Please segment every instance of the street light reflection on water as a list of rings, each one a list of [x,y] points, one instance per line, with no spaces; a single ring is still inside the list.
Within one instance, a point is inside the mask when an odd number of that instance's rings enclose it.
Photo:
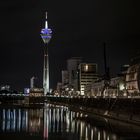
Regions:
[[[79,113],[71,111],[66,107],[53,105],[48,104],[46,107],[38,109],[34,109],[16,108],[6,108],[0,109],[0,139],[6,138],[7,139],[12,139],[10,138],[14,136],[14,138],[26,139],[49,140],[55,140],[60,139],[65,140],[69,139],[74,140],[119,140],[120,138],[119,134],[115,134],[112,130],[108,129],[103,125],[98,125],[97,127],[95,122],[94,124],[94,120],[92,125],[88,122],[78,118]],[[107,128],[109,128],[108,125]]]

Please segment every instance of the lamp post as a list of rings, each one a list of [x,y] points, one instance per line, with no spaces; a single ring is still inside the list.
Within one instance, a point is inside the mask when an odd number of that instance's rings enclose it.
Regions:
[[[43,75],[43,81],[44,95],[46,95],[49,91],[49,57],[48,48],[48,44],[52,36],[52,31],[49,27],[48,29],[47,15],[47,11],[46,14],[45,28],[41,29],[41,38],[43,39],[44,45],[44,60]]]

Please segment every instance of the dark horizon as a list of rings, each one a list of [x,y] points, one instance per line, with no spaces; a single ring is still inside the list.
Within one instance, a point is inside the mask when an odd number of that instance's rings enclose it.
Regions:
[[[49,45],[50,67],[50,87],[55,87],[57,81],[61,81],[61,70],[66,69],[66,60],[72,57],[82,57],[86,60],[98,64],[100,74],[104,73],[103,64],[103,42],[106,42],[107,48],[107,54],[108,64],[110,67],[112,76],[116,76],[119,72],[121,65],[130,63],[131,58],[140,54],[140,21],[139,17],[140,11],[138,2],[134,2],[130,0],[124,1],[119,0],[115,1],[91,0],[85,1],[81,0],[67,2],[63,0],[54,2],[50,0],[47,1],[43,0],[36,2],[29,0],[28,2],[24,1],[14,1],[4,0],[0,6],[1,10],[0,14],[1,18],[0,27],[1,36],[0,41],[0,61],[1,65],[0,74],[0,84],[10,84],[14,89],[21,90],[25,87],[29,87],[30,83],[30,78],[33,76],[37,76],[40,80],[40,84],[42,83],[43,73],[43,47],[43,42],[40,36],[41,29],[44,28],[45,14],[46,10],[48,13],[48,17],[49,27],[53,30],[53,35]]]

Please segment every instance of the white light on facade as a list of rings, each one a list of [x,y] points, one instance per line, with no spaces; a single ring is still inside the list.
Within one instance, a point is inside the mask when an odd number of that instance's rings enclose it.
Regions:
[[[125,87],[123,83],[120,83],[119,87],[119,91],[120,89],[121,91],[125,89]]]
[[[85,67],[85,71],[88,71],[88,65],[86,63]]]

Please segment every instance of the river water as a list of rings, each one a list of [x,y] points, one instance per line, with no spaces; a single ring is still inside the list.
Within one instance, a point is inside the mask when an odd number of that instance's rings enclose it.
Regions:
[[[15,108],[13,107],[9,108],[5,107],[0,109],[0,140],[6,140],[4,139],[11,140],[9,139],[18,140],[139,140],[140,138],[140,127],[120,122],[97,117],[88,119],[88,115],[87,118],[81,116],[84,116],[78,112],[70,111],[67,107],[54,105],[50,104],[46,104],[44,107],[38,108]]]

